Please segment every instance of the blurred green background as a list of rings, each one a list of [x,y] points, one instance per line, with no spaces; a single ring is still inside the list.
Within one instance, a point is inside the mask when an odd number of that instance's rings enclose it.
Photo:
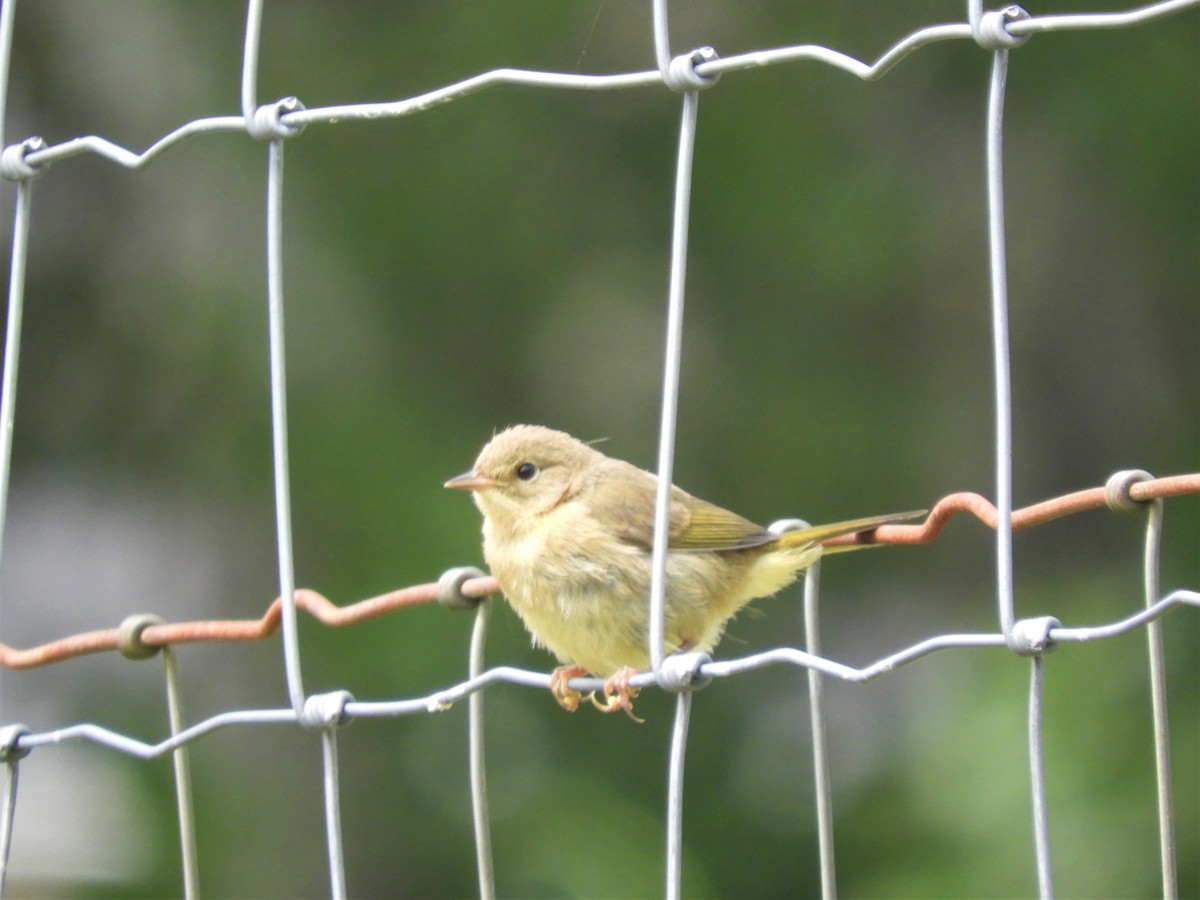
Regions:
[[[506,87],[401,119],[313,126],[286,144],[285,269],[292,491],[297,579],[343,604],[480,561],[477,511],[439,485],[468,466],[494,428],[534,421],[607,442],[606,451],[651,468],[656,450],[678,97],[663,88],[599,94]],[[796,514],[816,522],[928,505],[958,489],[993,495],[993,426],[982,130],[990,57],[969,41],[927,46],[875,84],[811,62],[729,74],[700,98],[675,479],[691,491],[764,522]],[[153,610],[171,620],[258,616],[277,592],[271,478],[264,255],[266,147],[242,135],[196,137],[134,173],[90,155],[59,162],[36,184],[3,588],[4,642],[23,647]],[[1037,36],[1012,54],[1005,118],[1017,505],[1100,484],[1117,468],[1194,472],[1200,462],[1197,15],[1194,11],[1131,30]],[[1017,896],[1035,892],[1025,735],[1028,663],[998,649],[942,652],[868,685],[828,685],[839,886],[848,897]],[[650,691],[637,704],[645,723],[561,710],[542,692],[501,685],[485,695],[496,872],[501,896],[654,897],[662,892],[669,698]],[[308,106],[402,99],[500,66],[598,74],[653,67],[649,2],[267,3],[259,101],[295,94]],[[6,140],[100,135],[138,151],[192,118],[238,113],[244,3],[42,0],[17,9]],[[695,696],[686,780],[684,893],[688,896],[809,896],[819,892],[804,673],[778,667],[715,683]],[[1060,896],[1155,896],[1159,890],[1145,640],[1144,633],[1059,650],[1047,659],[1046,742],[1050,835]],[[181,891],[169,759],[142,763],[89,744],[38,750],[23,763],[9,886],[14,896],[161,896]],[[456,896],[474,893],[464,703],[440,715],[357,722],[339,734],[347,882],[352,896]],[[319,736],[290,726],[230,727],[192,745],[203,892],[210,897],[327,895]],[[937,633],[995,630],[992,533],[963,517],[933,545],[836,557],[822,571],[824,650],[858,666]],[[1071,626],[1116,621],[1141,605],[1142,519],[1094,511],[1015,536],[1017,614],[1052,614]],[[300,622],[306,690],[348,689],[361,700],[416,697],[464,678],[471,617],[423,607],[338,631]],[[692,1],[671,5],[674,49],[711,44],[722,54],[816,42],[870,61],[915,28],[963,18],[961,2],[813,3]],[[3,717],[41,731],[87,720],[155,742],[166,733],[161,666],[108,655],[0,677]],[[1182,896],[1200,893],[1200,615],[1188,608],[1166,618]],[[287,703],[278,637],[257,646],[186,646],[179,650],[188,718]],[[737,619],[718,652],[725,658],[802,640],[798,588]],[[1200,500],[1167,503],[1163,588],[1197,587]],[[489,661],[546,670],[552,664],[500,603],[489,639]],[[1125,3],[1061,1],[1033,14],[1127,8]]]

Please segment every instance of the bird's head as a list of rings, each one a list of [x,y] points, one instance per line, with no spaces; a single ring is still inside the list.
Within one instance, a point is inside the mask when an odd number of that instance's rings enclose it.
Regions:
[[[579,493],[590,482],[589,475],[604,458],[599,452],[565,433],[541,426],[517,425],[500,432],[481,451],[472,469],[446,482],[445,487],[471,491],[477,506],[494,527],[518,531]]]

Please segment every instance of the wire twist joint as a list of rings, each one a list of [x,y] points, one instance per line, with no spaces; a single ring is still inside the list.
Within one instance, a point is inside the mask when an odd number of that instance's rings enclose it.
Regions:
[[[1012,34],[1008,29],[1008,25],[1014,22],[1030,19],[1031,15],[1019,5],[1013,4],[999,10],[987,12],[980,18],[974,30],[974,38],[979,45],[985,49],[993,51],[1000,51],[1012,49],[1022,45],[1029,40],[1031,34]]]
[[[0,762],[12,763],[28,755],[32,748],[22,748],[19,742],[22,737],[31,734],[30,730],[27,726],[19,724],[11,724],[0,727]]]
[[[306,699],[298,719],[299,723],[302,727],[313,729],[327,729],[341,726],[349,720],[345,710],[346,705],[356,699],[349,691],[341,690],[311,696]]]
[[[713,678],[703,673],[702,667],[712,662],[712,657],[705,652],[673,653],[664,659],[661,667],[657,674],[657,681],[660,687],[671,693],[681,693],[705,687]]]
[[[256,109],[252,118],[247,121],[247,129],[250,135],[257,140],[268,141],[282,140],[297,135],[304,130],[305,124],[289,124],[283,119],[287,114],[305,109],[304,104],[295,97],[286,97],[272,103],[263,105]]]
[[[463,594],[463,586],[467,581],[477,578],[485,577],[485,573],[474,567],[456,567],[446,571],[438,579],[436,596],[438,603],[448,610],[462,611],[474,609],[479,605],[481,598],[468,597]]]
[[[719,56],[716,50],[708,45],[674,57],[669,63],[663,74],[664,83],[672,90],[681,93],[698,91],[713,86],[719,79],[721,74],[703,75],[697,69],[701,64],[718,60]]]
[[[161,650],[160,646],[146,644],[142,638],[145,628],[164,624],[164,619],[154,614],[144,613],[131,615],[124,619],[118,629],[117,649],[126,658],[132,660],[139,660],[151,658]]]
[[[1134,484],[1145,481],[1153,480],[1153,475],[1143,470],[1123,470],[1115,473],[1107,480],[1104,491],[1105,503],[1111,511],[1118,513],[1138,512],[1144,509],[1147,501],[1139,501],[1132,498],[1130,490]]]
[[[1062,627],[1059,620],[1051,616],[1045,616],[1020,620],[1014,623],[1008,642],[1009,648],[1020,656],[1033,656],[1045,654],[1053,650],[1057,645],[1051,634],[1054,629]]]
[[[37,164],[29,162],[27,158],[28,154],[44,149],[47,145],[43,138],[34,136],[4,148],[0,153],[0,177],[7,181],[18,182],[32,179],[44,173],[49,166],[49,163]]]

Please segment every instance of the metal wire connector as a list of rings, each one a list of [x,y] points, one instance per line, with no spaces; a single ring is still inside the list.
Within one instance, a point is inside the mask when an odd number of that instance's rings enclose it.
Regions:
[[[1007,27],[1009,23],[1032,18],[1030,14],[1019,5],[1013,4],[996,11],[984,13],[973,30],[974,40],[985,49],[995,51],[1009,50],[1022,45],[1028,41],[1032,34],[1012,34]]]
[[[1014,623],[1008,642],[1009,647],[1016,653],[1023,656],[1035,656],[1044,654],[1054,650],[1057,644],[1051,637],[1051,631],[1061,627],[1061,621],[1051,616],[1044,616],[1020,620]]]
[[[27,726],[20,724],[10,724],[0,728],[0,762],[12,763],[30,754],[31,748],[21,747],[19,743],[21,738],[31,733]]]
[[[1149,501],[1137,501],[1131,496],[1130,490],[1133,485],[1141,482],[1153,480],[1153,475],[1143,470],[1123,470],[1115,473],[1107,480],[1104,490],[1105,503],[1111,511],[1118,513],[1127,513],[1143,511]]]
[[[709,46],[704,46],[672,58],[663,74],[663,80],[667,87],[679,93],[695,92],[712,86],[720,79],[720,73],[708,76],[702,74],[696,69],[699,65],[719,59],[717,51]]]
[[[305,110],[304,104],[295,97],[285,97],[273,103],[261,106],[256,109],[252,118],[246,122],[248,133],[257,140],[268,141],[282,140],[297,135],[304,130],[306,124],[287,124],[282,117],[289,113]]]
[[[124,619],[118,629],[117,646],[118,651],[126,658],[132,660],[139,660],[151,658],[161,650],[160,646],[146,644],[142,639],[142,634],[147,627],[166,624],[162,618],[154,614],[143,613],[129,616]]]
[[[31,164],[27,159],[28,154],[44,149],[48,145],[43,138],[34,136],[4,148],[0,153],[0,177],[8,181],[17,182],[28,180],[44,174],[50,163]]]
[[[478,606],[482,598],[468,597],[463,592],[463,586],[468,580],[485,577],[485,573],[474,567],[457,567],[448,570],[439,577],[437,584],[437,600],[439,604],[448,609],[458,611],[472,610]]]
[[[303,727],[314,729],[326,729],[341,726],[349,720],[345,710],[346,705],[356,699],[349,691],[341,690],[311,696],[306,699],[298,719],[299,724]]]
[[[789,518],[775,521],[770,524],[766,530],[772,534],[781,535],[790,531],[799,530],[811,527],[809,523],[805,520],[796,518]]]
[[[702,667],[712,662],[712,657],[705,652],[674,653],[665,657],[657,674],[657,684],[667,692],[679,694],[707,686],[713,677],[702,673]]]

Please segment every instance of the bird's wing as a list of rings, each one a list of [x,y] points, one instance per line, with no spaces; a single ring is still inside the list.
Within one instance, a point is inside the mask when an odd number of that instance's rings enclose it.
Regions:
[[[776,536],[739,515],[696,498],[676,487],[672,487],[668,526],[668,549],[682,551],[709,551],[743,549],[775,541]],[[625,470],[602,480],[596,486],[594,497],[598,513],[604,520],[617,523],[618,538],[649,551],[653,544],[656,480],[652,474],[630,466]]]
[[[707,502],[688,496],[686,502],[687,522],[680,528],[672,528],[669,544],[669,549],[688,551],[712,551],[746,549],[775,541],[777,536],[737,514]]]

